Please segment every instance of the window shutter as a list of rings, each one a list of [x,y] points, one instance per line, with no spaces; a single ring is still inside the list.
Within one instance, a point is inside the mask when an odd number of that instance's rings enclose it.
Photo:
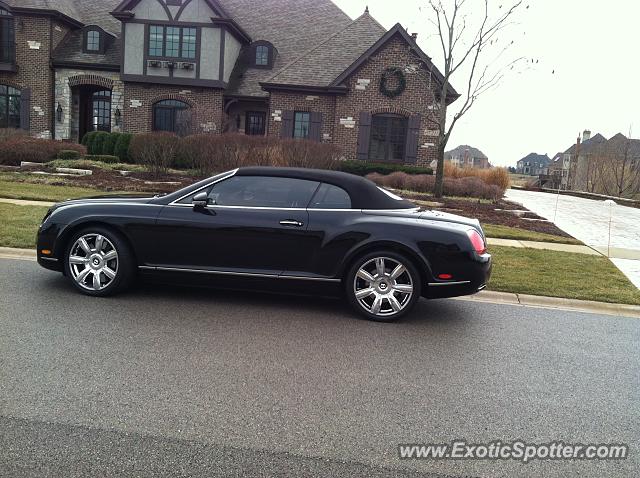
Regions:
[[[405,162],[417,162],[418,144],[419,140],[421,119],[420,115],[414,115],[409,117],[407,136],[405,150]]]
[[[294,118],[294,111],[283,111],[282,116],[281,134],[281,138],[293,138],[293,132],[294,124],[293,126]]]
[[[31,100],[31,88],[26,88],[21,90],[20,101],[20,128],[30,132],[30,122]]]
[[[371,127],[372,117],[370,113],[364,111],[360,113],[359,118],[357,152],[357,159],[362,160],[367,160],[368,158]]]
[[[310,117],[310,124],[309,139],[315,141],[320,142],[322,138],[321,136],[322,118],[322,113],[318,112],[311,112]]]

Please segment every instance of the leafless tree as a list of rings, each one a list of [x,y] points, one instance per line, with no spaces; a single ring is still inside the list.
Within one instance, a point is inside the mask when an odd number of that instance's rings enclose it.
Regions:
[[[595,153],[595,162],[599,172],[599,192],[616,197],[635,198],[640,195],[640,140],[634,140],[619,134],[600,146]]]
[[[521,0],[506,5],[500,0],[496,3],[489,0],[476,1],[471,0],[442,0],[428,0],[428,5],[425,9],[428,13],[430,22],[434,25],[442,49],[443,79],[435,79],[433,73],[424,68],[418,72],[430,88],[435,90],[435,99],[432,113],[426,118],[430,128],[438,131],[437,162],[434,195],[441,198],[443,194],[444,166],[444,153],[452,132],[456,124],[472,107],[480,95],[497,86],[506,74],[528,61],[521,57],[508,59],[507,53],[514,44],[514,40],[507,40],[503,37],[504,29],[514,25],[514,17],[516,13],[526,8]],[[458,109],[447,124],[447,114],[452,98],[448,93],[455,78],[456,84],[464,84]]]

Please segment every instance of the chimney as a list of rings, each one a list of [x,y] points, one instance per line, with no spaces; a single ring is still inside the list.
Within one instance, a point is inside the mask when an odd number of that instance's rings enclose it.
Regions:
[[[414,41],[418,41],[417,40],[418,33],[412,33],[411,36]]]
[[[591,131],[587,130],[585,130],[583,131],[582,142],[584,142],[590,139],[591,135]]]

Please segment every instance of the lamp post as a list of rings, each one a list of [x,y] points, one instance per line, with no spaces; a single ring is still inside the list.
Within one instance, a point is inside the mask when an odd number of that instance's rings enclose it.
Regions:
[[[613,208],[616,204],[616,202],[610,199],[604,200],[604,204],[609,206],[609,215],[608,234],[608,238],[607,257],[610,258],[610,250],[611,236],[612,218],[612,214]]]

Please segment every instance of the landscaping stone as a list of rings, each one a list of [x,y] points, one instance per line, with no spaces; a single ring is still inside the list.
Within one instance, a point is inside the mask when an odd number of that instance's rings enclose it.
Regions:
[[[94,173],[90,170],[71,168],[56,168],[56,171],[60,173],[64,173],[73,175],[88,176],[93,174]]]

